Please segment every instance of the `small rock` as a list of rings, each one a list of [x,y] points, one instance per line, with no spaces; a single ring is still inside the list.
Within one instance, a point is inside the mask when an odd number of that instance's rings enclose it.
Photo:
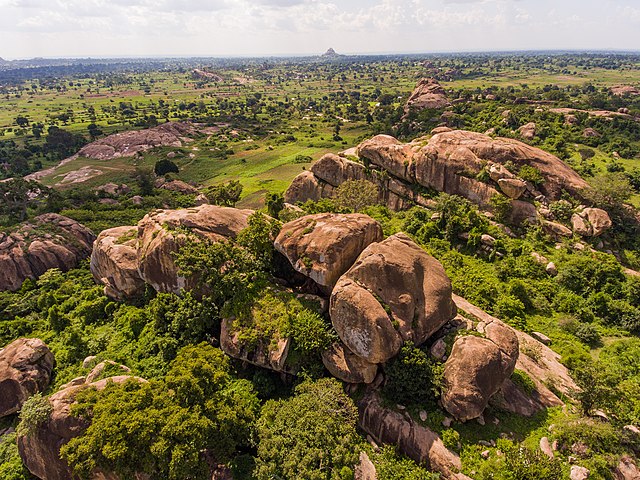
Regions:
[[[482,244],[487,246],[492,247],[495,245],[496,239],[493,237],[489,235],[485,234],[482,234],[480,240]]]
[[[545,268],[546,273],[552,276],[556,276],[558,273],[557,267],[556,266],[554,262],[549,262]]]
[[[543,437],[540,439],[540,443],[539,445],[542,452],[551,459],[553,459],[554,455],[553,450],[549,441],[548,437]]]
[[[480,445],[488,447],[491,447],[491,443],[489,441],[483,440],[479,440],[478,443]]]
[[[545,335],[539,332],[533,332],[532,331],[531,336],[545,345],[550,345],[551,343],[551,339]]]
[[[531,256],[538,264],[546,266],[549,262],[549,260],[544,256],[536,252],[531,252]]]
[[[592,416],[597,419],[605,422],[609,422],[609,418],[607,414],[601,410],[595,410]]]
[[[449,417],[445,417],[442,421],[442,425],[446,428],[448,428],[452,425],[453,419]]]
[[[574,244],[573,247],[576,250],[580,251],[584,251],[586,247],[583,243],[577,242],[579,243]]]
[[[571,468],[570,475],[570,479],[573,480],[585,480],[589,478],[590,471],[586,468],[575,465],[574,464]]]
[[[133,205],[139,206],[142,205],[143,201],[143,197],[138,195],[134,195],[136,196],[131,197],[131,201]]]
[[[627,425],[623,427],[623,429],[637,435],[640,435],[640,429],[637,427],[633,425]]]
[[[430,353],[432,357],[439,360],[443,360],[446,355],[446,344],[444,339],[440,338],[434,343],[430,349]]]
[[[365,452],[361,452],[359,458],[359,462],[355,469],[354,474],[354,480],[377,480],[377,473],[376,468],[368,456]]]
[[[397,404],[396,407],[397,409],[402,411],[406,410],[406,406],[399,404]]]
[[[492,421],[493,424],[498,425],[500,424],[500,420],[496,417],[494,417]]]
[[[419,417],[422,422],[426,422],[428,417],[427,412],[423,410],[422,409],[419,413]]]
[[[82,367],[85,368],[91,368],[93,365],[97,357],[95,356],[88,356],[83,360]]]
[[[478,424],[482,425],[483,427],[486,423],[483,415],[481,414],[477,419]]]
[[[481,454],[482,458],[487,459],[488,459],[490,455],[490,451],[489,450],[485,450],[481,452]]]

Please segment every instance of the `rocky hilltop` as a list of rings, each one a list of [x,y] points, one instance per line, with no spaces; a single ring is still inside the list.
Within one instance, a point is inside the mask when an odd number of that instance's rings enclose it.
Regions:
[[[57,214],[50,213],[36,217],[32,220],[22,224],[12,232],[0,233],[0,291],[9,290],[18,290],[25,279],[35,279],[51,268],[58,268],[65,271],[75,267],[79,262],[89,256],[95,236],[90,230],[74,220]]]
[[[411,112],[415,112],[425,109],[442,109],[447,107],[451,104],[443,87],[434,78],[423,78],[418,83],[414,90],[411,94],[404,107],[405,117]]]
[[[511,205],[510,223],[546,221],[548,202],[559,200],[565,192],[580,200],[589,185],[565,163],[553,155],[514,139],[496,138],[473,132],[439,127],[433,131],[431,136],[419,138],[409,143],[403,143],[389,135],[379,135],[363,142],[356,149],[358,161],[354,161],[332,154],[325,155],[308,170],[297,176],[285,193],[285,202],[294,203],[332,197],[337,187],[348,180],[369,180],[378,186],[379,202],[394,210],[401,210],[414,204],[429,206],[432,202],[426,197],[429,190],[458,195],[470,200],[486,210],[491,210],[495,197],[505,197]],[[611,225],[606,212],[598,211],[606,225],[602,230],[579,227],[579,219],[575,218],[577,232],[586,236],[599,234]],[[533,184],[522,168],[536,173],[540,180]],[[579,214],[584,218],[589,214]]]

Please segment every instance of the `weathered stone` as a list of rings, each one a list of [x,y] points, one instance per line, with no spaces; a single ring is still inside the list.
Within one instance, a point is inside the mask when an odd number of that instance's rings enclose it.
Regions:
[[[339,214],[323,213],[299,218],[284,225],[274,243],[275,248],[281,253],[286,256],[294,269],[315,281],[318,285],[331,289],[343,273],[347,271],[366,247],[371,243],[380,241],[383,237],[382,230],[379,224],[370,217],[360,214]]]
[[[45,343],[39,339],[19,338],[0,350],[0,417],[10,415],[19,411],[26,400],[34,394],[45,390],[49,385],[55,361],[53,355]]]
[[[322,353],[323,364],[332,375],[345,382],[350,383],[362,383],[369,384],[373,382],[376,376],[378,369],[378,365],[371,363],[349,351],[341,342],[337,342],[328,350]]]
[[[502,192],[510,198],[515,200],[520,198],[524,193],[527,189],[527,185],[524,181],[517,179],[508,179],[504,178],[497,181]]]
[[[194,279],[186,279],[178,274],[178,269],[173,257],[187,238],[183,230],[187,230],[196,237],[214,241],[219,241],[234,237],[248,225],[248,218],[255,212],[246,210],[210,205],[203,205],[195,208],[175,210],[158,210],[147,215],[138,223],[138,245],[137,254],[138,268],[141,278],[159,292],[179,293],[182,289],[191,287]]]
[[[579,213],[572,215],[571,220],[573,231],[580,235],[590,237],[597,237],[612,227],[612,222],[607,212],[601,209],[595,208],[585,208]]]
[[[572,231],[565,226],[559,223],[548,221],[542,221],[542,227],[545,232],[555,238],[566,237],[572,237]]]
[[[530,122],[520,127],[519,128],[518,130],[523,139],[531,140],[535,137],[536,133],[536,124],[532,122]]]
[[[432,78],[423,78],[417,85],[407,101],[404,110],[406,115],[412,111],[419,111],[425,109],[441,109],[450,105],[446,92],[438,82]]]
[[[432,470],[440,473],[443,479],[453,479],[462,480],[468,478],[458,473],[461,469],[460,457],[446,448],[436,433],[408,418],[403,414],[383,407],[381,400],[375,393],[369,393],[358,403],[360,427],[371,436],[377,443],[396,445],[402,453],[419,463],[424,463]]]
[[[554,457],[554,453],[550,443],[548,437],[542,437],[540,441],[540,449],[545,455],[551,459],[555,458]]]
[[[545,345],[550,345],[551,343],[551,339],[547,336],[539,332],[533,332],[532,331],[531,336]]]
[[[14,291],[19,289],[25,279],[36,279],[50,268],[57,268],[63,271],[76,267],[78,263],[90,254],[95,237],[91,231],[79,223],[69,218],[53,213],[38,216],[28,222],[23,223],[10,235],[0,235],[0,291],[7,290]],[[46,233],[39,230],[46,227]]]
[[[441,400],[444,408],[456,418],[461,421],[465,421],[479,417],[487,406],[491,397],[500,390],[505,380],[509,378],[513,372],[518,358],[518,341],[516,336],[510,328],[495,318],[491,323],[480,324],[478,330],[487,336],[483,337],[471,335],[458,337],[454,344],[450,355],[445,364],[444,376],[445,386]]]
[[[350,351],[372,363],[383,363],[397,354],[405,341],[410,341],[419,346],[455,315],[455,307],[451,299],[451,284],[440,263],[419,247],[406,234],[396,234],[379,243],[372,244],[364,250],[352,268],[338,281],[331,295],[330,312],[332,322],[339,336]]]
[[[575,465],[571,467],[570,474],[570,480],[586,480],[589,478],[590,472],[589,470],[585,468],[580,466]]]
[[[371,461],[366,453],[367,452],[361,452],[359,458],[359,463],[356,465],[354,473],[354,480],[377,480],[377,473],[375,465]]]
[[[101,232],[94,244],[90,264],[90,268],[95,280],[105,286],[105,295],[117,299],[132,298],[140,295],[144,292],[145,284],[138,271],[137,244],[138,227],[133,226],[125,226],[109,229]]]
[[[623,456],[620,460],[614,472],[615,480],[640,480],[640,471],[637,466],[635,462],[631,457],[627,456]]]

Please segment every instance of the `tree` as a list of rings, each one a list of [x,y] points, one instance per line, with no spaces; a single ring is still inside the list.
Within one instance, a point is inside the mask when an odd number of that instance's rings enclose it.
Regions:
[[[625,174],[620,172],[607,172],[593,178],[591,182],[591,188],[585,192],[585,196],[594,206],[606,209],[616,209],[629,199],[633,192],[633,189],[629,180]]]
[[[153,478],[207,480],[211,478],[206,457],[211,458],[218,462],[228,462],[237,447],[248,444],[258,407],[257,397],[249,381],[233,379],[228,358],[218,349],[206,344],[183,348],[172,363],[165,380],[144,382],[132,379],[120,384],[108,383],[104,390],[86,389],[79,393],[71,413],[86,419],[91,424],[84,433],[68,442],[61,450],[61,455],[80,478],[89,478],[96,469],[113,472],[121,478],[133,478],[136,473],[146,473]]]
[[[19,222],[24,221],[27,217],[27,209],[34,201],[34,197],[42,196],[48,189],[37,182],[33,181],[28,181],[20,178],[6,180],[0,183],[0,214],[7,216],[10,220]]]
[[[154,175],[151,169],[147,168],[137,168],[135,172],[135,179],[138,186],[142,195],[149,195],[153,194],[155,183]]]
[[[265,204],[267,208],[267,212],[270,216],[274,218],[278,218],[280,212],[284,207],[284,196],[280,193],[268,193],[265,200]]]
[[[29,119],[23,116],[18,116],[15,121],[16,121],[16,124],[21,128],[25,128],[30,124]]]
[[[233,207],[240,199],[243,188],[239,181],[235,180],[226,183],[213,186],[207,188],[204,193],[211,204],[223,206]]]
[[[163,159],[156,162],[154,168],[154,173],[158,176],[163,176],[170,173],[179,173],[179,169],[175,163],[167,159]]]
[[[366,180],[348,180],[340,185],[336,191],[334,199],[337,205],[358,212],[368,206],[375,205],[378,201],[378,196],[379,192],[377,186],[371,182]]]
[[[353,477],[352,468],[357,459],[359,437],[356,432],[357,410],[353,402],[343,391],[341,384],[335,379],[325,378],[314,382],[308,380],[296,387],[296,395],[286,400],[269,401],[264,405],[257,427],[259,441],[257,447],[257,466],[254,474],[258,480],[269,480],[275,478],[286,480],[300,479],[329,480]]]
[[[92,139],[94,139],[98,137],[103,133],[102,131],[97,124],[93,123],[92,123],[88,125],[87,129],[89,134]]]

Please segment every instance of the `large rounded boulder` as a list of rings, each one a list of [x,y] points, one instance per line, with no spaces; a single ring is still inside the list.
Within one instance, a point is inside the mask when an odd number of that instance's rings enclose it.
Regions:
[[[412,241],[407,235],[401,233],[392,236],[379,243],[374,243],[365,249],[355,263],[339,280],[332,293],[330,303],[330,314],[332,322],[342,342],[352,353],[372,364],[383,363],[396,355],[404,342],[410,341],[417,345],[424,343],[430,336],[456,315],[456,307],[452,300],[451,283],[441,264]]]
[[[39,339],[33,339],[21,338],[0,349],[0,417],[10,415],[19,411],[26,400],[32,395],[46,389],[49,385],[54,365],[54,356],[45,343]]]
[[[383,239],[382,227],[369,216],[361,214],[342,214],[322,213],[302,217],[285,224],[282,228],[274,243],[276,249],[288,259],[294,269],[312,279],[320,286],[330,291],[343,273],[347,271],[366,247]]]
[[[173,210],[158,210],[147,215],[138,223],[138,243],[137,258],[140,277],[158,292],[179,293],[182,289],[191,287],[189,280],[179,275],[177,266],[174,261],[174,255],[187,240],[187,233],[212,241],[222,241],[236,236],[248,226],[248,219],[255,211],[210,205],[202,205],[196,208]]]
[[[119,299],[136,297],[144,292],[145,284],[138,271],[137,254],[137,238],[138,228],[134,226],[123,226],[106,230],[100,233],[94,245],[90,263],[90,269],[96,281],[105,285],[105,294],[112,298]]]
[[[487,406],[491,397],[499,391],[504,383],[513,373],[519,354],[519,341],[513,330],[496,319],[488,324],[482,323],[477,326],[478,333],[459,336],[454,343],[451,353],[445,363],[444,374],[444,388],[441,400],[444,408],[459,421],[465,421],[479,417]]]

